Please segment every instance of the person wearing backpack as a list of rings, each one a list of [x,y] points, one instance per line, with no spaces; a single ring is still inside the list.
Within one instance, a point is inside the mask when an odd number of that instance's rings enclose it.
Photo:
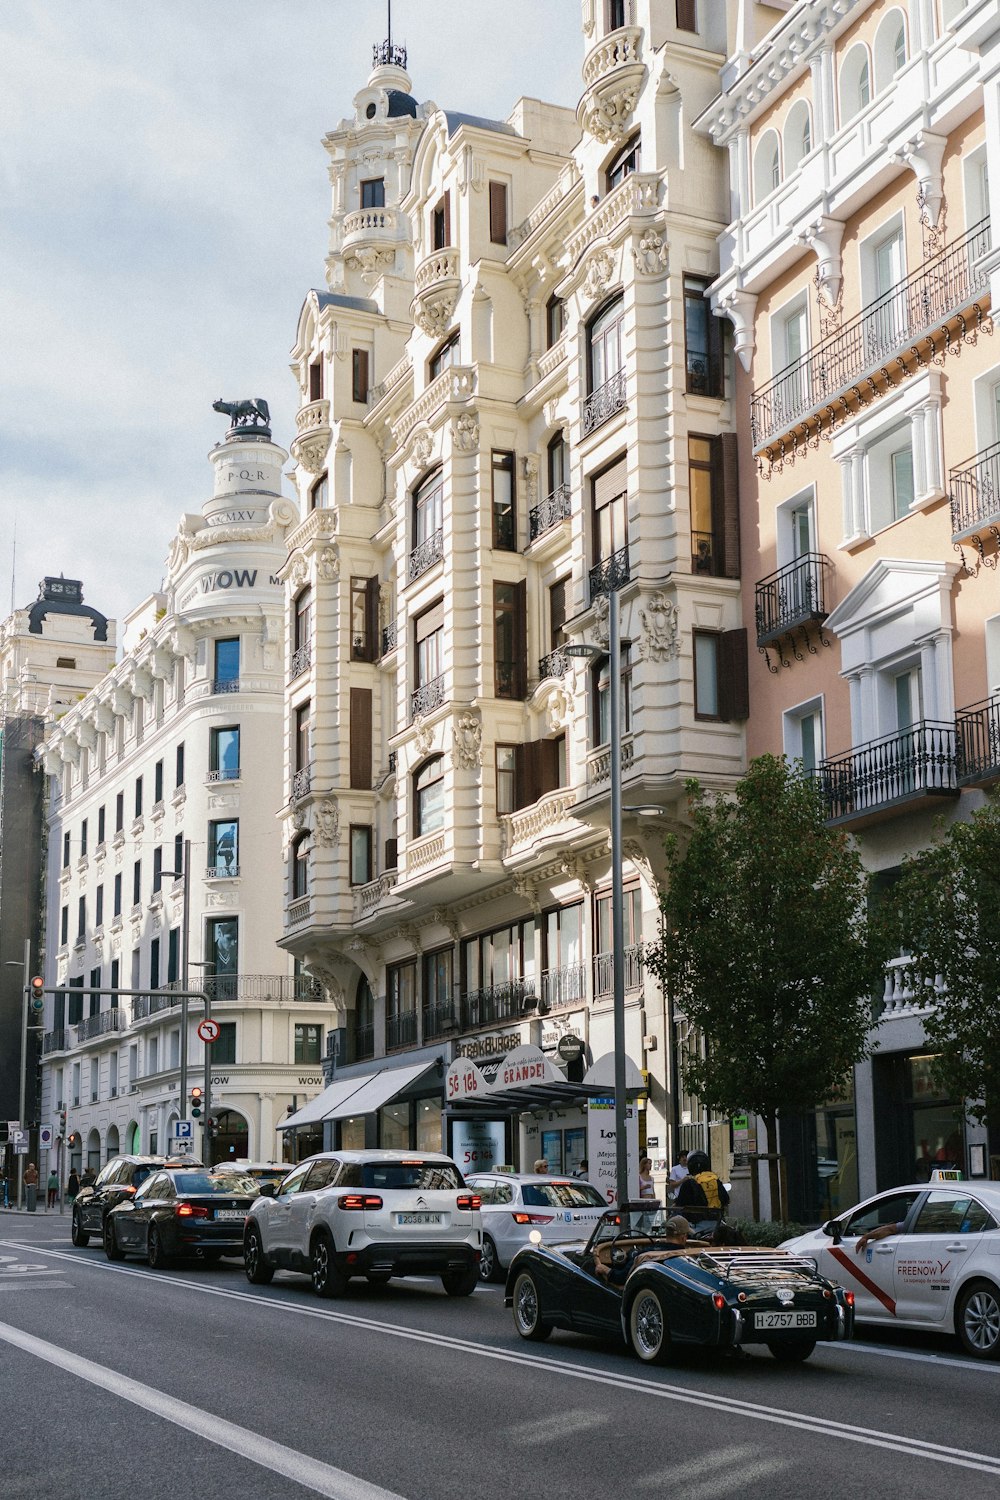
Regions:
[[[688,1174],[680,1183],[675,1201],[676,1207],[683,1209],[705,1207],[722,1211],[729,1205],[729,1193],[719,1177],[711,1168],[708,1155],[700,1150],[688,1154]]]

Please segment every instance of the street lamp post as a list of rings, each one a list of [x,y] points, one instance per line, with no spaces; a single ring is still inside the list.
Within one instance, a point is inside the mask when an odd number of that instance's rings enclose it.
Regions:
[[[7,966],[22,968],[22,1016],[19,1093],[19,1129],[25,1131],[28,1055],[28,1025],[29,1015],[31,948],[30,940],[25,939],[23,959],[20,965],[15,961],[7,961]],[[19,1151],[17,1157],[18,1174],[17,1181],[17,1204],[20,1208],[23,1191],[24,1165],[24,1154]]]

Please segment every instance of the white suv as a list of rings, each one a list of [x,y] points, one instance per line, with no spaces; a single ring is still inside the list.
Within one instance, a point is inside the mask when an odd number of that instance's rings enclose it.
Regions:
[[[469,1296],[478,1284],[482,1239],[479,1196],[467,1188],[453,1160],[439,1153],[375,1150],[322,1153],[299,1164],[275,1187],[265,1183],[245,1222],[244,1257],[247,1280],[258,1285],[270,1283],[276,1268],[308,1273],[319,1297],[342,1297],[352,1276],[366,1276],[371,1283],[384,1284],[393,1276],[439,1275],[449,1296]]]

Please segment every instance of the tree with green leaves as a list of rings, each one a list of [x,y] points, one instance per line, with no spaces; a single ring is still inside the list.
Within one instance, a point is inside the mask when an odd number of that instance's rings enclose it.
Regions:
[[[952,1098],[964,1101],[967,1111],[981,1122],[1000,1108],[1000,904],[1000,806],[992,800],[967,819],[940,830],[933,846],[905,861],[902,874],[886,902],[896,950],[909,955],[917,986],[926,986],[927,1003],[934,1007],[923,1021],[928,1048],[937,1054],[933,1071]]]
[[[754,760],[732,796],[707,796],[696,781],[688,782],[691,833],[685,841],[673,835],[667,843],[667,877],[661,903],[664,936],[646,958],[665,986],[675,1015],[684,1015],[705,1038],[705,1055],[688,1062],[685,1082],[709,1107],[730,1115],[750,1110],[759,1116],[767,1133],[768,1153],[777,1153],[777,1117],[812,1109],[835,1091],[850,1068],[867,1054],[875,992],[881,993],[886,942],[867,920],[868,877],[846,833],[827,827],[815,782],[782,758],[767,755]],[[780,1205],[778,1162],[769,1161],[772,1205]]]

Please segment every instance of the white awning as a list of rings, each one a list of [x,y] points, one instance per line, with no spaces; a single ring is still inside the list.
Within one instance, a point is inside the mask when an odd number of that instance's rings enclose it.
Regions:
[[[278,1125],[280,1131],[322,1121],[372,1113],[396,1097],[437,1065],[435,1060],[404,1067],[378,1069],[370,1073],[335,1082],[301,1109]]]

